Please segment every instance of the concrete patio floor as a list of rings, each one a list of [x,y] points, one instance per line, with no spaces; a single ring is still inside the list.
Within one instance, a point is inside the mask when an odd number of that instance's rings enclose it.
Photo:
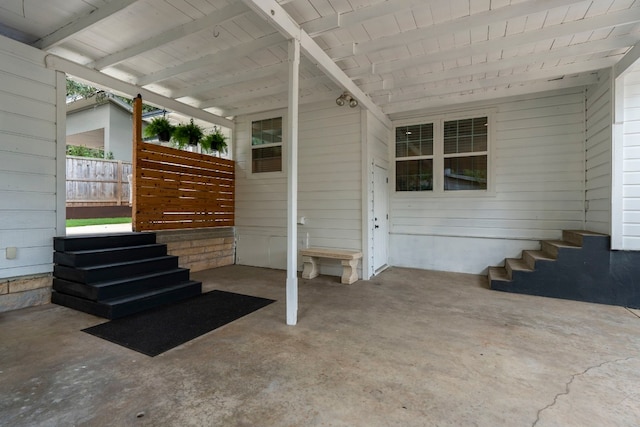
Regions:
[[[339,284],[336,277],[322,276],[312,280],[300,280],[299,324],[294,327],[285,325],[285,271],[232,266],[191,274],[206,290],[219,289],[274,299],[278,302],[156,357],[150,358],[80,331],[105,320],[53,304],[0,314],[0,425],[7,426],[535,426],[640,426],[640,320],[638,312],[624,308],[488,291],[485,277],[396,268],[392,268],[370,281],[359,281],[349,286]]]

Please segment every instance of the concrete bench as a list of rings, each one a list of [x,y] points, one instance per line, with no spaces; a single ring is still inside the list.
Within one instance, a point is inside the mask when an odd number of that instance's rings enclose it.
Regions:
[[[361,252],[357,251],[331,248],[307,248],[299,250],[303,258],[304,266],[302,276],[305,279],[311,279],[317,277],[319,273],[318,258],[336,259],[341,260],[343,268],[343,273],[341,279],[341,283],[346,284],[351,284],[358,280],[358,271],[357,273],[358,260],[363,256]]]

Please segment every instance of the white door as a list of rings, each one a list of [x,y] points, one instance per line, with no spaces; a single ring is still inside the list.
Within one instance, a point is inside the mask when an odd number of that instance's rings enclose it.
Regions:
[[[374,166],[373,219],[373,267],[375,274],[387,267],[388,257],[388,240],[389,230],[388,207],[388,175],[387,170],[375,164]]]

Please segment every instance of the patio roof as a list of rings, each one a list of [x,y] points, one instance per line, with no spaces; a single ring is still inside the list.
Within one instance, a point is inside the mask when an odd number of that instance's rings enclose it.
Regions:
[[[527,0],[456,0],[447,2],[419,0],[246,0],[242,2],[225,0],[50,0],[46,2],[15,0],[0,4],[0,33],[55,55],[48,64],[126,93],[142,87],[145,100],[172,109],[185,105],[187,114],[195,116],[198,109],[224,118],[287,107],[287,37],[301,40],[300,103],[337,98],[345,89],[352,93],[361,104],[378,115],[395,115],[465,102],[591,84],[597,79],[596,71],[617,64],[639,40],[640,3],[629,0]]]

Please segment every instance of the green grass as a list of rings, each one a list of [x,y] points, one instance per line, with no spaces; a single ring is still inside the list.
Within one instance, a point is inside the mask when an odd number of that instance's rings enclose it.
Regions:
[[[94,225],[117,224],[128,223],[132,222],[130,217],[123,217],[121,218],[101,218],[79,219],[70,219],[66,220],[66,227],[74,227]]]

